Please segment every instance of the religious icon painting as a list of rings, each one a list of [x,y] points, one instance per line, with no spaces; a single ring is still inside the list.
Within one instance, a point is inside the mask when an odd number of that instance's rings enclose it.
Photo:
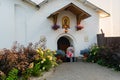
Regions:
[[[64,29],[70,28],[70,21],[69,17],[65,16],[62,18],[62,28],[66,28]]]

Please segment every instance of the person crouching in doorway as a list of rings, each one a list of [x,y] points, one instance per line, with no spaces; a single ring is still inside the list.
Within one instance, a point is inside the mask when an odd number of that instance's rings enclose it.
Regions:
[[[71,61],[69,62],[73,62],[73,59],[74,49],[73,45],[70,45],[70,47],[68,47],[66,53],[66,57]]]

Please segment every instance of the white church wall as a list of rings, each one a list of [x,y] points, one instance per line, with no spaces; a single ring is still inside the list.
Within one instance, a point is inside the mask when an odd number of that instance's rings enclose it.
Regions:
[[[111,21],[112,19],[112,24],[113,36],[120,36],[120,6],[119,8],[120,4],[119,5],[120,1],[120,0],[113,0],[115,1],[112,0],[111,2],[112,10],[111,17],[112,17]]]
[[[101,18],[100,21],[100,28],[102,28],[105,34],[105,36],[120,36],[120,14],[119,16],[120,12],[119,6],[120,0],[103,0],[105,1],[99,0],[87,0],[89,1],[101,8],[110,13],[110,17],[106,18]]]
[[[101,28],[105,34],[105,36],[113,36],[113,32],[112,28],[113,30],[112,26],[112,22],[111,19],[112,21],[112,16],[108,17],[102,18],[100,18],[99,25],[100,23],[99,29],[99,33],[101,33]],[[112,0],[103,0],[105,1],[97,0],[87,0],[89,1],[97,6],[111,14],[112,10],[110,9],[112,9],[111,2]],[[114,2],[115,1],[113,1],[113,2]]]
[[[24,36],[26,36],[27,32],[25,32],[25,26],[23,25],[26,25],[27,28],[27,22],[33,14],[33,10],[35,13],[35,8],[34,10],[32,5],[32,8],[30,5],[26,4],[23,2],[19,0],[1,0],[0,3],[1,1],[0,6],[0,26],[1,24],[0,29],[0,34],[1,38],[0,45],[0,49],[3,48],[9,48],[11,47],[13,42],[17,40],[20,43],[24,45],[25,44],[27,43],[25,41],[28,39]],[[22,24],[24,23],[25,21],[25,24]]]
[[[14,7],[11,1],[9,0],[1,0],[0,3],[0,38],[1,36],[0,41],[0,48],[5,48],[3,47],[7,48],[5,47],[10,47],[12,40],[13,42],[14,36],[14,17],[13,13],[14,13],[13,9]]]
[[[15,40],[19,42],[20,43],[25,45],[26,40],[25,42],[27,36],[27,32],[26,34],[27,30],[26,19],[26,14],[27,16],[26,12],[22,6],[15,4]]]
[[[99,23],[99,15],[91,9],[87,7],[86,7],[78,2],[73,0],[52,0],[44,5],[43,4],[39,10],[38,10],[31,6],[21,1],[17,0],[16,1],[12,0],[9,1],[3,0],[0,6],[0,10],[3,11],[0,13],[0,17],[4,19],[0,19],[0,25],[2,25],[1,29],[0,30],[1,34],[0,35],[3,36],[1,41],[0,44],[0,48],[7,47],[5,48],[10,48],[11,45],[13,41],[17,40],[20,43],[25,45],[26,44],[29,42],[34,42],[32,43],[39,41],[41,35],[42,37],[42,35],[46,36],[47,40],[47,47],[53,50],[56,50],[57,48],[57,39],[58,39],[60,35],[67,35],[74,39],[74,45],[76,53],[75,56],[79,56],[80,50],[87,48],[92,44],[97,42],[96,39],[96,35],[98,31]],[[75,30],[76,23],[75,14],[74,16],[71,12],[67,12],[65,11],[60,13],[58,17],[58,22],[57,24],[61,26],[61,20],[62,16],[67,16],[69,17],[71,21],[70,26],[71,27],[68,32],[69,33],[65,34],[63,29],[61,28],[55,31],[51,28],[53,25],[51,18],[47,18],[50,14],[60,9],[65,6],[65,5],[70,3],[70,1],[72,2],[79,7],[87,12],[91,15],[91,17],[84,20],[80,23],[85,27],[82,30],[78,31]],[[64,1],[64,3],[62,2]],[[4,30],[1,30],[2,29]]]

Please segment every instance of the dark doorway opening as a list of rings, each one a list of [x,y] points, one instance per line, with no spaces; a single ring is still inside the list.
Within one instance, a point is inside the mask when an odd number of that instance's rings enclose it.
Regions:
[[[68,38],[64,37],[60,37],[57,42],[57,46],[58,50],[61,50],[65,52],[65,54],[67,49],[70,45],[70,42]],[[67,60],[66,56],[61,59],[64,63],[65,62],[67,61]]]
[[[66,50],[70,45],[70,41],[65,37],[60,37],[57,43],[58,50],[64,50],[62,51],[66,52]]]

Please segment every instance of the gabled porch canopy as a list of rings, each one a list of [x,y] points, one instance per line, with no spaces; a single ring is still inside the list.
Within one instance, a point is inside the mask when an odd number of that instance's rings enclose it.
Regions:
[[[65,11],[69,11],[73,13],[75,15],[77,15],[75,16],[81,20],[85,19],[91,16],[91,15],[86,12],[83,10],[79,8],[79,7],[72,3],[69,4],[58,10],[49,15],[48,18],[52,17],[59,14],[60,12]]]
[[[69,11],[73,13],[75,16],[76,14],[76,20],[77,20],[76,24],[79,25],[80,25],[81,20],[85,19],[91,16],[91,15],[86,12],[74,4],[72,3],[69,4],[58,10],[49,15],[48,18],[51,18],[52,16],[54,24],[58,23],[57,22],[57,16],[58,16],[60,12],[65,11]]]

